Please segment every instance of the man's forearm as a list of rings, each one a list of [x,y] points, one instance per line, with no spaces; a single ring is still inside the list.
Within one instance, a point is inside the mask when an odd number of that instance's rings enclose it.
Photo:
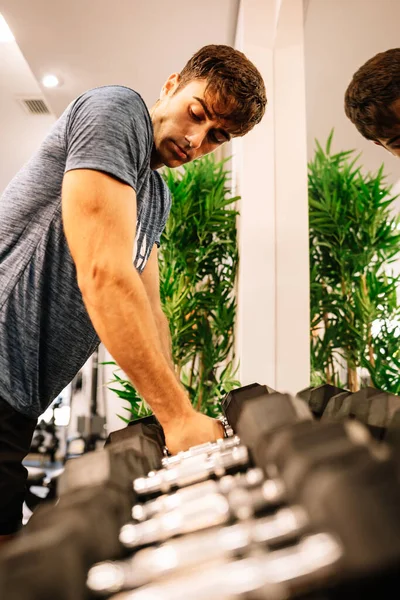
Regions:
[[[162,425],[168,427],[170,423],[185,419],[193,410],[188,397],[170,367],[171,361],[167,361],[165,345],[169,338],[164,326],[162,334],[158,330],[146,292],[137,272],[133,269],[117,274],[99,274],[100,283],[89,282],[82,286],[82,293],[89,315],[100,338],[116,361],[152,409]]]
[[[173,371],[175,372],[175,367],[173,359],[172,350],[172,343],[169,325],[168,319],[162,311],[158,311],[157,315],[155,317],[156,325],[158,330],[161,343],[161,347],[164,355],[168,363]]]

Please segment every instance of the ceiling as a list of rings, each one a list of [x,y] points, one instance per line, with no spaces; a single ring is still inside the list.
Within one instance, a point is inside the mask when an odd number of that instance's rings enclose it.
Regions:
[[[139,91],[147,103],[152,104],[157,98],[162,84],[171,72],[181,69],[189,57],[202,46],[211,43],[222,43],[233,44],[238,10],[239,0],[202,0],[201,4],[183,0],[113,0],[70,0],[63,2],[48,0],[0,0],[0,10],[14,34],[17,42],[38,82],[47,71],[60,76],[64,83],[61,87],[43,92],[51,108],[58,117],[71,100],[84,91],[98,85],[119,84],[130,86]]]
[[[203,0],[199,3],[188,0],[71,0],[65,2],[50,0],[0,0],[0,12],[5,18],[15,37],[15,43],[0,43],[0,194],[8,181],[42,140],[54,118],[59,116],[74,98],[90,88],[107,84],[121,84],[131,87],[140,93],[149,107],[157,100],[162,84],[172,72],[179,71],[194,52],[208,43],[222,43],[233,45],[240,0]],[[16,101],[16,96],[42,95],[54,116],[27,116]],[[48,72],[56,74],[62,81],[60,88],[50,89],[41,88],[41,77]]]

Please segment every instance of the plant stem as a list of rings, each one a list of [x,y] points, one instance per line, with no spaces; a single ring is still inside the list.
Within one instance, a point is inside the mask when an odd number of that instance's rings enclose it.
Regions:
[[[189,388],[191,389],[193,381],[195,364],[195,363],[197,355],[196,352],[193,357],[192,363],[191,366],[189,384]]]
[[[352,392],[356,392],[360,389],[358,380],[357,375],[356,367],[352,366],[351,367],[348,362],[348,381],[349,391]]]
[[[360,389],[357,375],[357,371],[352,358],[351,362],[347,359],[348,373],[348,381],[349,391],[354,392],[358,391]],[[345,284],[345,281],[342,277],[341,282],[341,286],[343,298],[347,303],[348,307],[350,307],[352,298],[347,292]],[[349,308],[348,308],[351,318],[349,324],[354,326],[354,312]],[[352,350],[350,346],[347,347],[348,356],[352,356]]]
[[[329,322],[328,313],[324,311],[323,315],[323,319],[325,330],[325,335],[326,335],[329,328]],[[330,365],[329,358],[326,367],[326,373],[327,383],[330,384],[332,383],[332,378],[330,369]],[[322,284],[325,289],[326,289],[326,285]],[[333,373],[333,368],[332,371]]]
[[[367,344],[369,359],[370,363],[373,368],[375,367],[375,362],[374,351],[372,343],[372,332],[371,323],[372,322],[368,321],[367,326]],[[365,298],[368,298],[368,290],[365,273],[361,277],[363,293]]]
[[[202,402],[203,398],[203,383],[204,367],[203,356],[202,353],[200,356],[199,373],[198,383],[199,387],[199,391],[197,403],[197,410],[200,411],[201,409]]]

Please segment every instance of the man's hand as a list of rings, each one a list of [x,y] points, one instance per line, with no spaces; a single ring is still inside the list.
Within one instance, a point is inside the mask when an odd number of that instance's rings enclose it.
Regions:
[[[164,431],[166,440],[166,445],[171,454],[175,454],[180,451],[184,451],[193,446],[208,442],[211,442],[224,437],[224,430],[222,425],[219,420],[211,418],[198,412],[193,411],[184,421],[177,422],[167,428],[164,427]]]

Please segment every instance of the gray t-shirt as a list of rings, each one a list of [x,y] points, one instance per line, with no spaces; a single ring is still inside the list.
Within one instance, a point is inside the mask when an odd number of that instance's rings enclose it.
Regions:
[[[153,141],[152,125],[148,111],[141,97],[131,89],[119,86],[106,86],[91,90],[74,100],[55,124],[37,152],[12,180],[0,198],[0,397],[26,416],[37,418],[72,379],[98,345],[99,340],[85,308],[77,282],[76,270],[64,235],[61,213],[61,190],[64,173],[78,168],[102,171],[131,186],[137,194],[137,225],[133,262],[139,273],[143,271],[154,243],[158,244],[169,213],[171,202],[168,190],[159,173],[150,169],[150,158]]]

